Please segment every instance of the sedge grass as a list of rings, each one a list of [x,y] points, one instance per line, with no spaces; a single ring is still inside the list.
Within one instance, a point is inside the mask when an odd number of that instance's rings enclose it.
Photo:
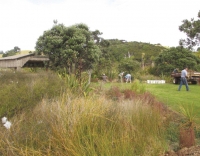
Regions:
[[[12,121],[13,125],[9,131],[0,126],[0,134],[2,137],[0,143],[0,155],[17,155],[21,156],[36,155],[61,155],[80,156],[85,155],[89,156],[100,155],[114,155],[118,156],[125,155],[133,155],[154,156],[162,154],[167,148],[167,144],[165,140],[165,132],[162,118],[158,112],[150,107],[146,102],[139,99],[132,100],[114,101],[106,99],[104,96],[100,97],[90,96],[92,97],[77,97],[71,96],[70,92],[68,91],[59,98],[49,102],[49,100],[43,99],[41,103],[34,108],[31,114],[25,113],[14,117]]]

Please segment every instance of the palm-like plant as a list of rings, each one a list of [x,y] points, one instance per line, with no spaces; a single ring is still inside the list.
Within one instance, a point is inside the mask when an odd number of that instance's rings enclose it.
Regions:
[[[197,117],[194,111],[194,107],[193,109],[192,105],[185,106],[181,105],[179,108],[179,112],[181,113],[183,117],[183,121],[180,127],[180,147],[190,147],[194,145],[195,145],[195,136],[194,129],[196,126]]]

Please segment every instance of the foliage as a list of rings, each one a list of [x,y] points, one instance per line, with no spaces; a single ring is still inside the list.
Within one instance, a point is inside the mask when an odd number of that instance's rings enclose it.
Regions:
[[[67,89],[68,90],[76,96],[88,96],[89,94],[92,90],[90,87],[89,82],[88,83],[86,74],[81,80],[81,83],[79,83],[79,80],[74,76],[76,75],[70,74],[70,75],[65,72],[63,73],[58,73],[59,78],[63,81]]]
[[[14,47],[14,52],[19,52],[21,49],[17,46]]]
[[[196,70],[197,69],[199,64],[200,64],[200,59],[198,58],[190,51],[189,50],[182,47],[172,47],[172,48],[165,50],[161,53],[159,55],[155,60],[155,65],[154,69],[155,73],[154,74],[158,75],[165,74],[163,75],[168,75],[176,68],[178,68],[180,70],[181,70],[187,66],[188,68],[192,70]]]
[[[6,57],[16,55],[19,51],[20,53],[20,48],[17,46],[15,46],[14,49],[9,50],[4,53],[2,51],[3,56],[2,54],[2,57]]]
[[[137,93],[142,94],[140,93],[145,93],[146,91],[145,85],[140,82],[139,80],[135,79],[132,84],[131,86],[131,90],[135,91]]]
[[[110,54],[108,52],[108,48],[110,45],[110,41],[102,38],[96,35],[100,35],[103,34],[98,31],[93,31],[95,32],[92,32],[97,45],[98,45],[101,50],[101,56],[100,56],[98,61],[94,65],[94,69],[92,74],[92,78],[98,77],[99,78],[103,75],[101,74],[106,74],[111,81],[113,80],[116,75],[118,63],[112,60]]]
[[[191,104],[188,108],[186,105],[181,105],[180,107],[180,111],[179,111],[183,117],[183,120],[181,124],[180,125],[180,147],[190,147],[195,145],[195,138],[196,140],[194,129],[196,125],[196,114],[194,114],[194,110],[192,105]]]
[[[145,101],[141,101],[138,99],[134,101],[129,101],[117,102],[106,99],[103,97],[93,97],[87,98],[71,96],[71,92],[65,92],[59,99],[50,101],[45,99],[31,111],[33,113],[24,113],[15,117],[10,121],[13,123],[11,128],[8,132],[4,127],[0,127],[0,133],[1,137],[0,144],[0,155],[23,155],[47,155],[51,156],[56,155],[68,155],[72,156],[83,155],[114,155],[118,156],[125,155],[146,155],[150,156],[161,155],[167,148],[167,143],[165,140],[164,125],[162,121],[162,118],[158,112],[149,107]]]
[[[166,49],[165,47],[158,45],[154,45],[149,43],[135,42],[137,41],[132,42],[128,42],[115,39],[111,40],[108,40],[111,46],[107,47],[107,54],[109,55],[109,59],[110,59],[115,62],[119,62],[125,58],[126,56],[126,58],[130,56],[135,57],[133,58],[139,62],[141,62],[142,53],[146,53],[143,59],[146,61],[144,62],[146,65],[150,65],[152,62],[152,56],[156,57],[162,50]]]
[[[180,41],[180,45],[188,47],[190,49],[195,46],[198,45],[199,45],[200,41],[200,10],[198,13],[198,19],[196,20],[195,21],[193,17],[191,20],[188,20],[186,19],[182,21],[182,25],[179,26],[179,30],[182,32],[183,32],[187,35],[187,39],[181,39]]]
[[[107,98],[109,98],[113,100],[119,100],[123,98],[123,95],[119,87],[111,87],[106,93]]]
[[[162,79],[158,76],[153,75],[148,73],[149,72],[146,72],[142,73],[144,72],[139,72],[136,78],[135,76],[135,79],[137,79],[141,82],[146,82],[148,80],[159,80]]]
[[[98,94],[91,96],[77,96],[72,87],[79,83],[73,82],[73,78],[68,77],[64,74],[59,77],[52,73],[46,77],[44,73],[40,74],[20,73],[13,76],[14,73],[8,73],[5,79],[1,79],[1,84],[6,84],[3,88],[10,86],[9,91],[0,98],[7,95],[10,96],[19,95],[14,88],[19,88],[20,95],[25,95],[24,99],[28,98],[35,99],[28,95],[36,96],[35,93],[42,93],[41,90],[45,91],[50,90],[48,96],[44,96],[38,98],[37,103],[32,102],[25,105],[25,101],[21,101],[21,97],[15,98],[15,104],[13,99],[12,101],[13,105],[7,105],[7,110],[10,110],[14,104],[22,105],[21,110],[16,112],[14,116],[7,114],[1,114],[1,116],[6,115],[12,123],[12,127],[9,131],[0,125],[0,135],[2,136],[0,142],[0,155],[65,155],[99,155],[103,153],[107,155],[161,155],[167,148],[169,142],[166,138],[173,142],[177,141],[177,125],[167,120],[169,124],[164,121],[169,114],[165,114],[165,108],[161,102],[156,100],[159,99],[171,108],[178,107],[177,101],[184,104],[192,100],[194,105],[194,112],[198,111],[198,86],[191,86],[191,90],[195,90],[192,94],[184,92],[177,92],[174,87],[178,87],[172,84],[154,85],[146,85],[138,82],[135,88],[140,88],[143,84],[147,90],[155,94],[157,98],[146,92],[139,94],[130,87],[134,84],[126,84],[116,83],[120,88],[112,87],[108,92],[106,91],[102,94]],[[24,88],[22,89],[17,86],[11,85],[20,80],[19,83],[22,84],[21,81],[27,85],[36,86],[35,89]],[[50,82],[53,85],[52,90],[50,85],[46,85]],[[129,88],[121,91],[120,87]],[[109,98],[104,98],[105,94]],[[45,80],[40,82],[38,79]],[[110,86],[115,84],[108,83]],[[58,88],[64,91],[62,93]],[[164,118],[160,115],[166,115]],[[57,84],[57,88],[53,83]],[[161,99],[158,97],[163,95]],[[173,104],[172,99],[175,99]],[[5,75],[3,72],[1,76]],[[70,84],[72,84],[70,89]]]
[[[89,29],[87,25],[83,24],[77,24],[69,27],[65,27],[63,24],[57,24],[59,25],[54,25],[52,29],[45,31],[44,31],[43,35],[39,37],[35,47],[37,52],[40,53],[44,53],[44,54],[49,56],[50,62],[50,66],[54,69],[60,69],[66,68],[70,74],[72,70],[72,65],[75,64],[75,68],[77,71],[79,75],[80,78],[82,69],[92,69],[93,65],[93,63],[97,61],[98,60],[101,53],[101,52],[98,46],[94,43],[94,39],[92,33]]]
[[[0,98],[2,101],[0,104],[0,116],[7,115],[5,116],[11,117],[16,114],[23,112],[25,110],[30,111],[30,109],[35,107],[44,97],[47,98],[52,99],[59,96],[63,91],[70,90],[73,94],[73,95],[78,97],[83,96],[87,97],[92,90],[88,82],[87,76],[83,74],[83,79],[80,85],[77,78],[73,75],[69,75],[65,73],[56,75],[58,74],[47,72],[49,73],[45,72],[36,72],[32,73],[26,72],[15,72],[17,73],[9,72],[1,72],[0,77],[0,87],[2,88],[0,91]]]
[[[43,97],[47,97],[52,98],[59,96],[61,92],[64,88],[61,88],[61,86],[64,87],[64,83],[56,76],[54,74],[48,73],[23,73],[19,72],[15,73],[11,72],[1,72],[0,81],[0,88],[1,86],[0,95],[1,102],[0,105],[0,116],[4,116],[5,115],[9,117],[11,117],[15,115],[24,111],[24,110],[29,111],[33,108],[40,102]]]
[[[113,62],[110,60],[104,59],[106,58],[101,57],[99,62],[96,65],[95,63],[94,69],[92,75],[93,78],[95,78],[95,76],[99,78],[103,75],[101,74],[105,74],[107,75],[109,79],[113,80],[114,78],[118,74],[118,70],[117,69],[118,63],[114,62]]]
[[[6,57],[16,55],[17,52],[13,49],[12,49],[8,51],[7,51],[4,53],[3,53],[2,57]]]
[[[182,115],[184,119],[182,120],[184,120],[182,124],[181,125],[182,127],[187,128],[194,128],[197,120],[198,119],[195,113],[194,108],[192,105],[180,105],[179,110],[180,114]]]
[[[109,42],[108,43],[106,42],[108,46],[101,47],[102,53],[102,55],[98,64],[95,68],[94,72],[96,71],[104,71],[108,69],[111,69],[111,71],[117,70],[118,74],[123,71],[128,72],[126,73],[131,73],[132,76],[136,76],[138,71],[140,70],[140,68],[141,64],[145,65],[143,67],[149,66],[153,64],[154,60],[154,59],[162,50],[166,49],[166,48],[160,45],[154,45],[149,43],[135,42],[128,42],[123,40],[113,39],[109,39],[111,40],[104,40]],[[98,76],[97,72],[94,74]]]
[[[137,61],[133,59],[135,58],[130,57],[132,58],[126,58],[122,59],[119,65],[118,70],[120,71],[124,71],[126,73],[131,73],[129,74],[133,75],[139,71],[140,67],[140,63]]]

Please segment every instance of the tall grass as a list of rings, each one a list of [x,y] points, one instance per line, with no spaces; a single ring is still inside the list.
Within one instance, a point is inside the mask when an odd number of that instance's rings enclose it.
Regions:
[[[0,88],[1,86],[0,95],[1,100],[0,105],[0,116],[4,116],[11,117],[16,114],[20,113],[24,110],[28,111],[35,107],[44,97],[50,100],[54,98],[59,96],[64,92],[68,90],[74,94],[74,96],[82,96],[80,95],[88,96],[92,89],[90,88],[86,77],[83,77],[83,82],[79,83],[75,76],[66,74],[62,75],[56,73],[48,72],[37,72],[33,73],[25,72],[18,72],[14,73],[9,71],[10,72],[1,72],[0,81]]]
[[[85,78],[81,84],[77,81],[75,77],[66,75],[58,75],[54,73],[3,73],[0,82],[2,89],[0,92],[0,97],[4,100],[0,104],[1,108],[0,117],[7,116],[12,124],[10,130],[0,125],[0,155],[11,156],[27,156],[31,155],[44,156],[44,155],[51,156],[58,155],[80,156],[85,155],[89,156],[102,155],[114,155],[118,156],[127,155],[131,155],[154,156],[163,154],[168,149],[167,130],[166,116],[163,116],[164,112],[162,106],[151,94],[147,93],[144,85],[137,81],[131,84],[125,84],[124,90],[114,87],[105,89],[106,84],[102,84],[102,89],[98,91],[98,86],[91,88]]]
[[[80,96],[85,95],[83,96],[88,96],[89,94],[92,90],[90,87],[88,80],[88,74],[84,73],[83,75],[82,73],[82,80],[81,82],[77,79],[75,75],[71,74],[71,75],[66,74],[66,72],[61,73],[63,74],[58,74],[59,78],[63,80],[65,87],[69,89],[71,93],[72,92],[75,96]]]
[[[107,99],[103,97],[99,98],[94,96],[85,98],[83,97],[73,97],[69,92],[63,94],[61,97],[53,101],[43,99],[41,103],[34,108],[31,114],[24,113],[14,117],[11,122],[14,123],[9,131],[0,126],[0,134],[2,137],[0,143],[0,155],[7,155],[12,156],[16,155],[20,156],[37,155],[46,155],[50,156],[57,155],[61,155],[80,156],[85,155],[89,156],[100,155],[131,155],[155,156],[163,153],[167,149],[167,145],[165,139],[163,120],[159,113],[151,107],[143,100],[137,99],[118,102]]]
[[[60,91],[64,89],[64,85],[63,81],[58,78],[59,77],[52,73],[31,73],[15,72],[17,73],[9,72],[1,72],[0,83],[0,97],[1,101],[0,104],[0,116],[4,116],[11,117],[16,114],[22,112],[24,110],[28,111],[35,107],[45,96],[52,98],[60,95]]]

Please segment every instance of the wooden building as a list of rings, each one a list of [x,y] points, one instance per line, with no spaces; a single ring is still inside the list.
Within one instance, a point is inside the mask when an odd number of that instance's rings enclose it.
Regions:
[[[17,55],[6,57],[0,58],[0,68],[13,68],[17,70],[19,70],[24,67],[33,67],[31,68],[38,67],[44,67],[45,63],[49,61],[49,58],[45,56],[35,55],[34,53],[30,53],[30,54]]]

